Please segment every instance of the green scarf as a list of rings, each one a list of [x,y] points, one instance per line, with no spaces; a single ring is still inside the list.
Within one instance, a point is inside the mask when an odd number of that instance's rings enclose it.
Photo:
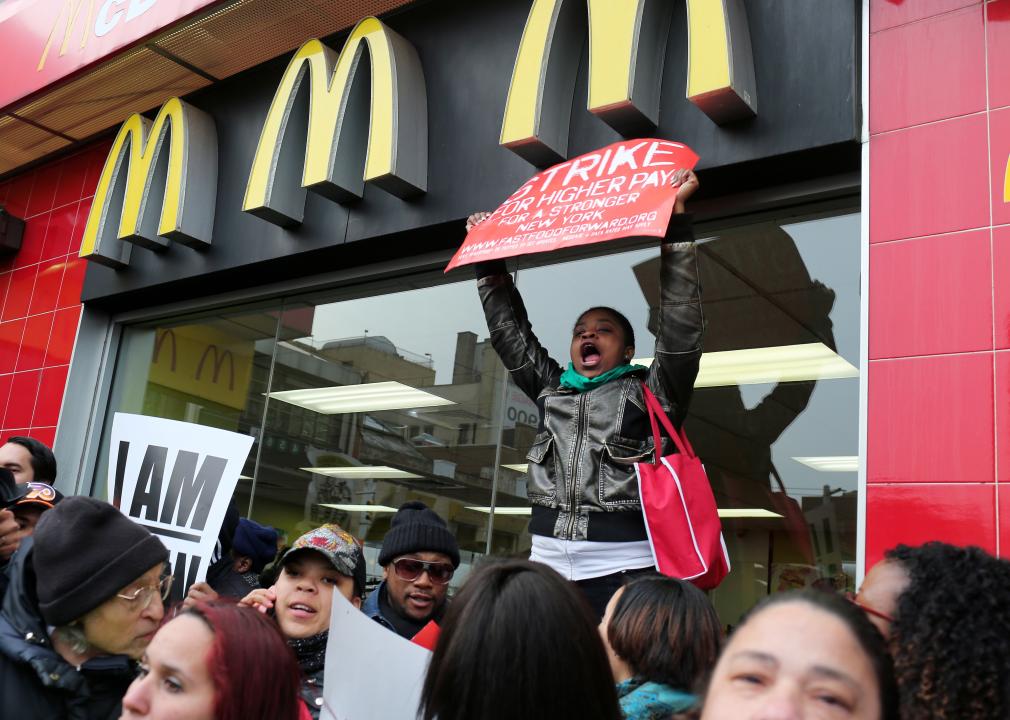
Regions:
[[[580,393],[593,389],[610,381],[638,371],[648,371],[647,367],[635,364],[626,364],[620,365],[598,376],[591,378],[587,378],[576,371],[571,361],[568,367],[562,374],[560,378],[560,386]]]

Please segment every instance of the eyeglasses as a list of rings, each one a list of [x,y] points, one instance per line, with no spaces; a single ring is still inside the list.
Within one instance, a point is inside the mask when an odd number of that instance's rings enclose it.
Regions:
[[[163,602],[168,599],[174,579],[172,575],[168,575],[161,578],[158,583],[139,587],[126,593],[120,593],[115,596],[131,603],[136,603],[134,609],[142,611],[148,608],[156,595],[160,596]]]
[[[851,592],[847,592],[845,595],[845,599],[860,609],[865,613],[884,620],[890,623],[895,622],[894,618],[890,615],[858,601],[858,600],[855,594]]]
[[[430,579],[433,583],[443,585],[449,582],[453,576],[455,570],[451,564],[436,562],[428,562],[410,558],[400,558],[393,561],[394,572],[398,578],[407,582],[415,582],[423,572],[427,572]]]

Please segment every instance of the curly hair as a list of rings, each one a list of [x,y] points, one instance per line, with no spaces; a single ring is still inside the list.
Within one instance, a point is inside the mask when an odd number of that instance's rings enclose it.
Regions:
[[[977,547],[961,548],[938,542],[930,542],[918,547],[899,545],[885,554],[886,560],[899,563],[909,576],[909,584],[899,597],[890,635],[900,698],[902,720],[921,720],[926,718],[996,720],[1010,717],[1010,563],[997,559]]]

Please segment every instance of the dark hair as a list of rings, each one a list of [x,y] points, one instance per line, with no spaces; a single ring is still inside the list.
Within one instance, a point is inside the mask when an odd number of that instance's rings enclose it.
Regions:
[[[24,436],[11,436],[6,442],[17,444],[28,450],[31,456],[31,463],[35,481],[53,483],[57,476],[57,462],[51,449],[43,443],[33,438]]]
[[[754,618],[770,607],[791,603],[804,603],[833,616],[842,622],[850,632],[871,663],[878,686],[881,720],[898,720],[898,695],[893,666],[885,640],[878,630],[867,618],[863,611],[840,596],[829,592],[808,589],[777,593],[768,596],[748,611],[733,632],[738,631]]]
[[[282,720],[298,720],[300,711],[300,668],[292,650],[287,644],[275,622],[254,609],[238,605],[234,601],[216,600],[209,602],[202,602],[171,617],[166,622],[183,615],[193,615],[201,619],[212,631],[214,640],[205,662],[214,685],[214,720],[243,720],[254,716]]]
[[[524,559],[485,563],[472,573],[448,609],[423,687],[421,701],[423,720],[490,720],[543,717],[548,718],[576,717],[582,720],[619,720],[621,715],[611,672],[594,614],[578,590],[550,568]]]
[[[918,547],[900,545],[885,553],[886,560],[899,563],[909,576],[909,583],[898,598],[890,638],[900,696],[903,718],[1010,718],[1010,563],[996,558],[977,547],[962,548],[939,542],[930,542]]]
[[[624,346],[635,346],[635,335],[634,330],[630,322],[626,316],[612,307],[606,306],[596,306],[588,309],[579,315],[576,324],[587,314],[594,311],[604,312],[613,316],[613,317],[621,328],[624,336]]]
[[[709,674],[717,659],[721,643],[721,626],[714,607],[702,591],[684,580],[657,575],[637,578],[628,583],[615,603],[612,615],[606,629],[611,649],[628,665],[634,676],[690,692]]]

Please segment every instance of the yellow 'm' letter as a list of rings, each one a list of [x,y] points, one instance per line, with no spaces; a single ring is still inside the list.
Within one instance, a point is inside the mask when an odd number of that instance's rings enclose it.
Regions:
[[[364,180],[402,198],[426,191],[427,167],[427,107],[423,73],[415,50],[406,40],[372,16],[359,22],[349,36],[339,56],[317,40],[307,41],[295,54],[284,73],[265,120],[246,188],[243,210],[281,226],[299,223],[304,213],[305,187],[339,202],[362,196]],[[360,83],[354,80],[365,47],[369,51],[371,102],[367,107]],[[289,126],[293,107],[306,94],[308,122],[307,137],[299,127]],[[290,133],[290,139],[304,140],[304,161],[284,145]],[[298,93],[307,73],[307,93]]]
[[[164,249],[170,239],[195,247],[209,244],[212,235],[216,193],[217,153],[216,134],[213,121],[208,115],[177,98],[172,98],[164,104],[153,122],[138,114],[131,115],[122,125],[114,141],[101,174],[82,240],[80,256],[116,268],[129,264],[130,247],[124,240],[152,249]],[[161,205],[149,202],[156,189],[152,180],[157,177],[165,178]],[[120,206],[120,192],[122,200],[117,224],[113,217]],[[163,153],[167,136],[168,140],[168,156]]]
[[[581,3],[576,0],[533,0],[515,62],[499,143],[540,167],[557,162],[566,156],[570,115],[577,67],[583,39],[579,31]],[[633,135],[658,124],[663,67],[672,14],[671,0],[584,0],[588,9],[589,57],[588,109],[624,135]],[[737,87],[753,74],[745,14],[740,0],[688,0],[691,55],[688,84],[704,101],[690,99],[718,123],[732,116],[722,95],[724,86]],[[705,64],[711,59],[724,71],[712,70]],[[728,72],[734,82],[722,82]],[[753,89],[747,89],[748,98],[753,98]],[[719,103],[707,100],[718,95]]]

